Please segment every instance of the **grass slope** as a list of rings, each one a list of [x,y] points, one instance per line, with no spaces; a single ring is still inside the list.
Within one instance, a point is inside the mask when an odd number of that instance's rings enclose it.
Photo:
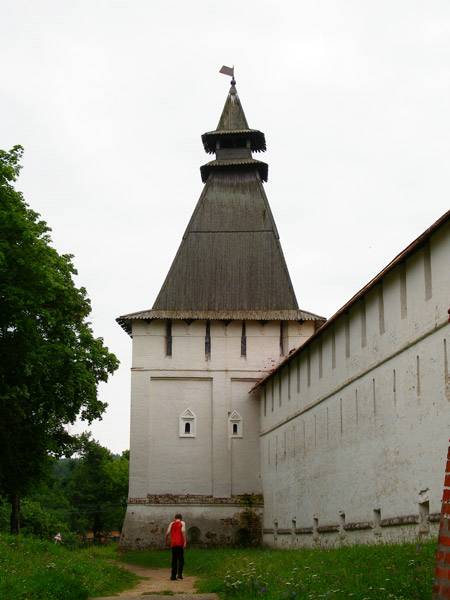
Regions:
[[[111,564],[109,559],[118,557],[113,547],[70,550],[62,546],[35,538],[20,536],[19,537],[0,534],[0,599],[11,600],[85,600],[90,596],[107,595],[131,587],[137,579],[134,575]]]
[[[330,599],[373,600],[430,600],[434,563],[435,541],[421,544],[384,545],[344,547],[335,549],[274,550],[226,549],[209,550],[188,549],[186,553],[186,572],[200,577],[199,591],[216,592],[224,599],[245,600],[266,598],[272,600],[307,600]],[[125,552],[124,561],[149,567],[168,567],[170,560],[168,551]]]

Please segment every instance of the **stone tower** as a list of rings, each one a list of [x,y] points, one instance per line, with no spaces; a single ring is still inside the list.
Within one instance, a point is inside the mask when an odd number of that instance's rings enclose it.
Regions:
[[[252,153],[266,151],[265,136],[261,131],[249,128],[233,79],[217,129],[204,134],[202,140],[206,152],[216,157],[200,168],[204,187],[168,274],[152,309],[125,315],[117,320],[133,339],[131,398],[130,484],[128,505],[122,536],[123,547],[155,547],[163,545],[165,528],[175,512],[181,512],[187,523],[189,541],[206,545],[233,543],[247,535],[241,515],[250,498],[256,514],[262,510],[259,439],[260,405],[249,390],[282,356],[305,341],[323,321],[321,317],[299,309],[282,251],[277,230],[263,186],[268,174],[268,165],[254,158]]]

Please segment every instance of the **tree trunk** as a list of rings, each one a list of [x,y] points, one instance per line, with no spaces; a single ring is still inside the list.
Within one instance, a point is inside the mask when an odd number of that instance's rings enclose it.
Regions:
[[[101,539],[102,521],[101,516],[97,511],[94,515],[94,520],[92,530],[93,528],[93,532],[94,544],[99,544],[101,543]]]
[[[19,534],[20,530],[20,499],[18,494],[12,494],[10,497],[11,508],[10,521],[10,534]]]

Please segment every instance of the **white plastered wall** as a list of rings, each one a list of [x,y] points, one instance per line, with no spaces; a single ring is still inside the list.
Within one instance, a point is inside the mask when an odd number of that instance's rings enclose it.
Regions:
[[[394,269],[360,301],[342,316],[286,367],[273,377],[261,391],[261,463],[265,504],[264,514],[265,542],[272,545],[289,546],[411,538],[428,530],[432,533],[437,524],[418,523],[419,504],[428,502],[430,515],[440,512],[444,467],[450,429],[450,384],[448,370],[448,355],[450,351],[450,326],[447,322],[450,299],[450,229],[448,223],[433,235],[429,247],[420,247],[401,265]]]

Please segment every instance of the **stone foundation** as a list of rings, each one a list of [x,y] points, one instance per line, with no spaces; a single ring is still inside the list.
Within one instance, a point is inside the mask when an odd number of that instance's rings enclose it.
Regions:
[[[186,524],[188,539],[188,545],[200,547],[258,545],[261,541],[261,525],[263,505],[259,502],[246,507],[240,497],[224,498],[215,498],[208,496],[189,496],[185,497],[168,495],[162,496],[149,496],[145,498],[133,498],[129,500],[121,537],[120,546],[124,549],[165,548],[165,534],[168,525],[176,513],[181,513]]]
[[[386,519],[382,519],[378,525],[370,521],[354,522],[343,524],[331,524],[315,527],[307,527],[291,529],[263,528],[263,544],[268,547],[289,549],[294,548],[333,547],[342,545],[413,542],[418,540],[435,539],[438,533],[440,514],[431,514],[424,524],[418,515],[409,515]]]

